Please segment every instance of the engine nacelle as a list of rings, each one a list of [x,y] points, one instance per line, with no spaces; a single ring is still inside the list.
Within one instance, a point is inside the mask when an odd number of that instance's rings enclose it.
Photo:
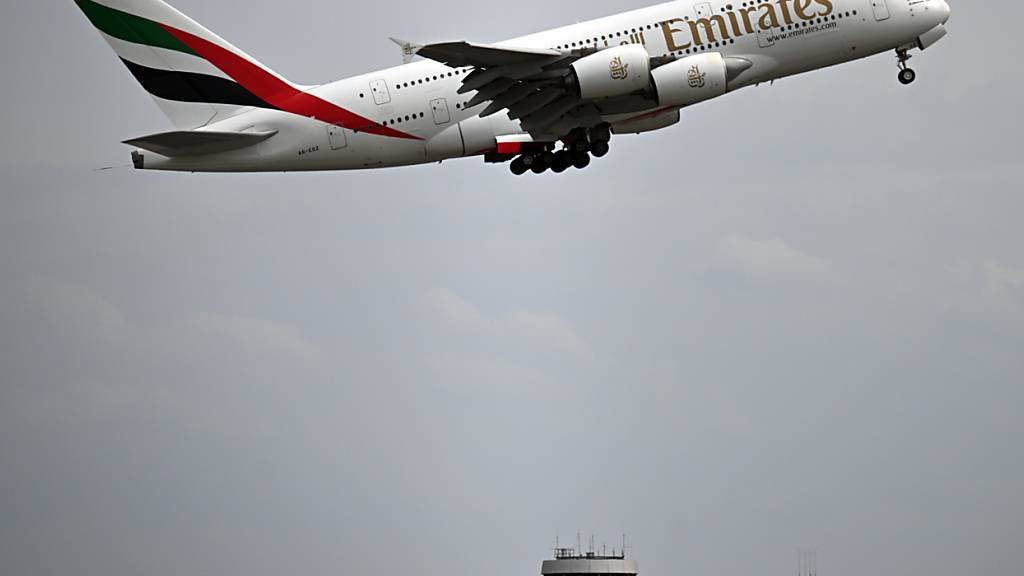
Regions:
[[[651,72],[652,79],[659,106],[666,107],[684,107],[726,94],[728,73],[726,62],[722,55],[717,51],[689,56],[657,68]]]
[[[616,134],[637,134],[655,131],[672,126],[680,122],[681,115],[679,109],[669,109],[612,124],[612,131]]]
[[[585,99],[594,99],[625,95],[649,87],[651,78],[650,55],[642,45],[630,44],[604,50],[580,59],[571,66],[570,82],[574,84],[579,96]]]

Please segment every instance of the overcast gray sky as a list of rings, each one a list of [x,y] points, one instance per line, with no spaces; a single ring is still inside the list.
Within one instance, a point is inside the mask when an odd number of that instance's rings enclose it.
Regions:
[[[0,177],[0,572],[14,576],[536,575],[555,538],[595,531],[611,544],[626,530],[645,576],[793,576],[798,548],[818,550],[821,576],[1011,574],[1024,565],[1024,423],[1024,199],[1021,195],[1021,2],[954,2],[950,37],[913,61],[920,78],[909,90],[897,84],[894,58],[883,56],[738,93],[687,111],[681,126],[649,136],[615,138],[612,154],[584,172],[519,179],[475,159],[392,171],[309,175],[203,176],[92,170],[130,161],[120,140],[168,128],[165,120],[70,1],[6,2],[0,20],[0,61],[4,75]],[[644,5],[642,1],[475,3],[177,0],[176,6],[296,82],[321,82],[396,64],[401,55],[386,38],[495,40]]]

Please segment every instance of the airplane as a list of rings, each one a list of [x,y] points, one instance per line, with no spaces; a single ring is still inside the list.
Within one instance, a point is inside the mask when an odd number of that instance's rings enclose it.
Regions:
[[[366,169],[416,165],[477,156],[489,163],[508,163],[514,175],[583,169],[609,152],[612,136],[664,130],[680,122],[681,110],[743,88],[895,50],[900,84],[912,84],[917,75],[908,65],[912,51],[927,49],[945,36],[951,9],[946,0],[679,0],[491,44],[462,41],[421,44],[391,39],[401,46],[403,65],[318,86],[292,83],[161,0],[74,0],[116,54],[175,126],[176,130],[127,140],[136,169],[190,172],[282,172]]]

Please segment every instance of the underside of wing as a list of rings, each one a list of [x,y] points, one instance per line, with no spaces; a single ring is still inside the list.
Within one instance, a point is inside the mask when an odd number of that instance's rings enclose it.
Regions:
[[[574,63],[597,52],[597,48],[583,48],[570,51],[548,50],[499,45],[476,44],[465,42],[450,42],[423,46],[418,49],[417,55],[455,67],[472,67],[473,71],[463,78],[460,94],[476,92],[466,106],[472,108],[486,104],[479,116],[486,117],[507,109],[510,118],[519,122],[537,140],[556,140],[579,128],[599,126],[604,115],[626,113],[647,109],[655,104],[650,95],[640,92],[599,99],[586,98],[582,95],[573,72]]]

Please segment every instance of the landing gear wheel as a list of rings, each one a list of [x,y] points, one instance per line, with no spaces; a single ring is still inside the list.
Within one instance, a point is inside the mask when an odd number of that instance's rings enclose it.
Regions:
[[[570,153],[563,150],[554,154],[554,161],[551,168],[554,173],[561,173],[567,170],[572,164]]]
[[[590,147],[588,142],[584,139],[580,138],[572,141],[570,145],[571,152],[580,153],[584,153],[588,152]]]
[[[578,152],[573,155],[573,166],[577,169],[583,169],[589,166],[591,162],[591,158],[589,154],[585,152]]]
[[[591,142],[603,141],[606,142],[610,141],[611,135],[610,125],[606,124],[603,124],[589,130],[589,135]]]
[[[898,62],[898,66],[900,70],[898,77],[899,82],[904,85],[908,85],[914,82],[916,78],[916,73],[907,66],[907,62],[912,58],[907,49],[897,49],[896,53]]]
[[[520,176],[526,173],[529,169],[522,160],[521,158],[517,158],[511,162],[510,167],[511,172],[516,176]]]
[[[534,162],[530,168],[534,174],[541,174],[545,172],[545,171],[550,167],[542,161],[538,159],[538,160]]]
[[[603,157],[609,152],[610,148],[609,143],[603,140],[600,140],[593,142],[591,151],[594,157],[599,158]]]

